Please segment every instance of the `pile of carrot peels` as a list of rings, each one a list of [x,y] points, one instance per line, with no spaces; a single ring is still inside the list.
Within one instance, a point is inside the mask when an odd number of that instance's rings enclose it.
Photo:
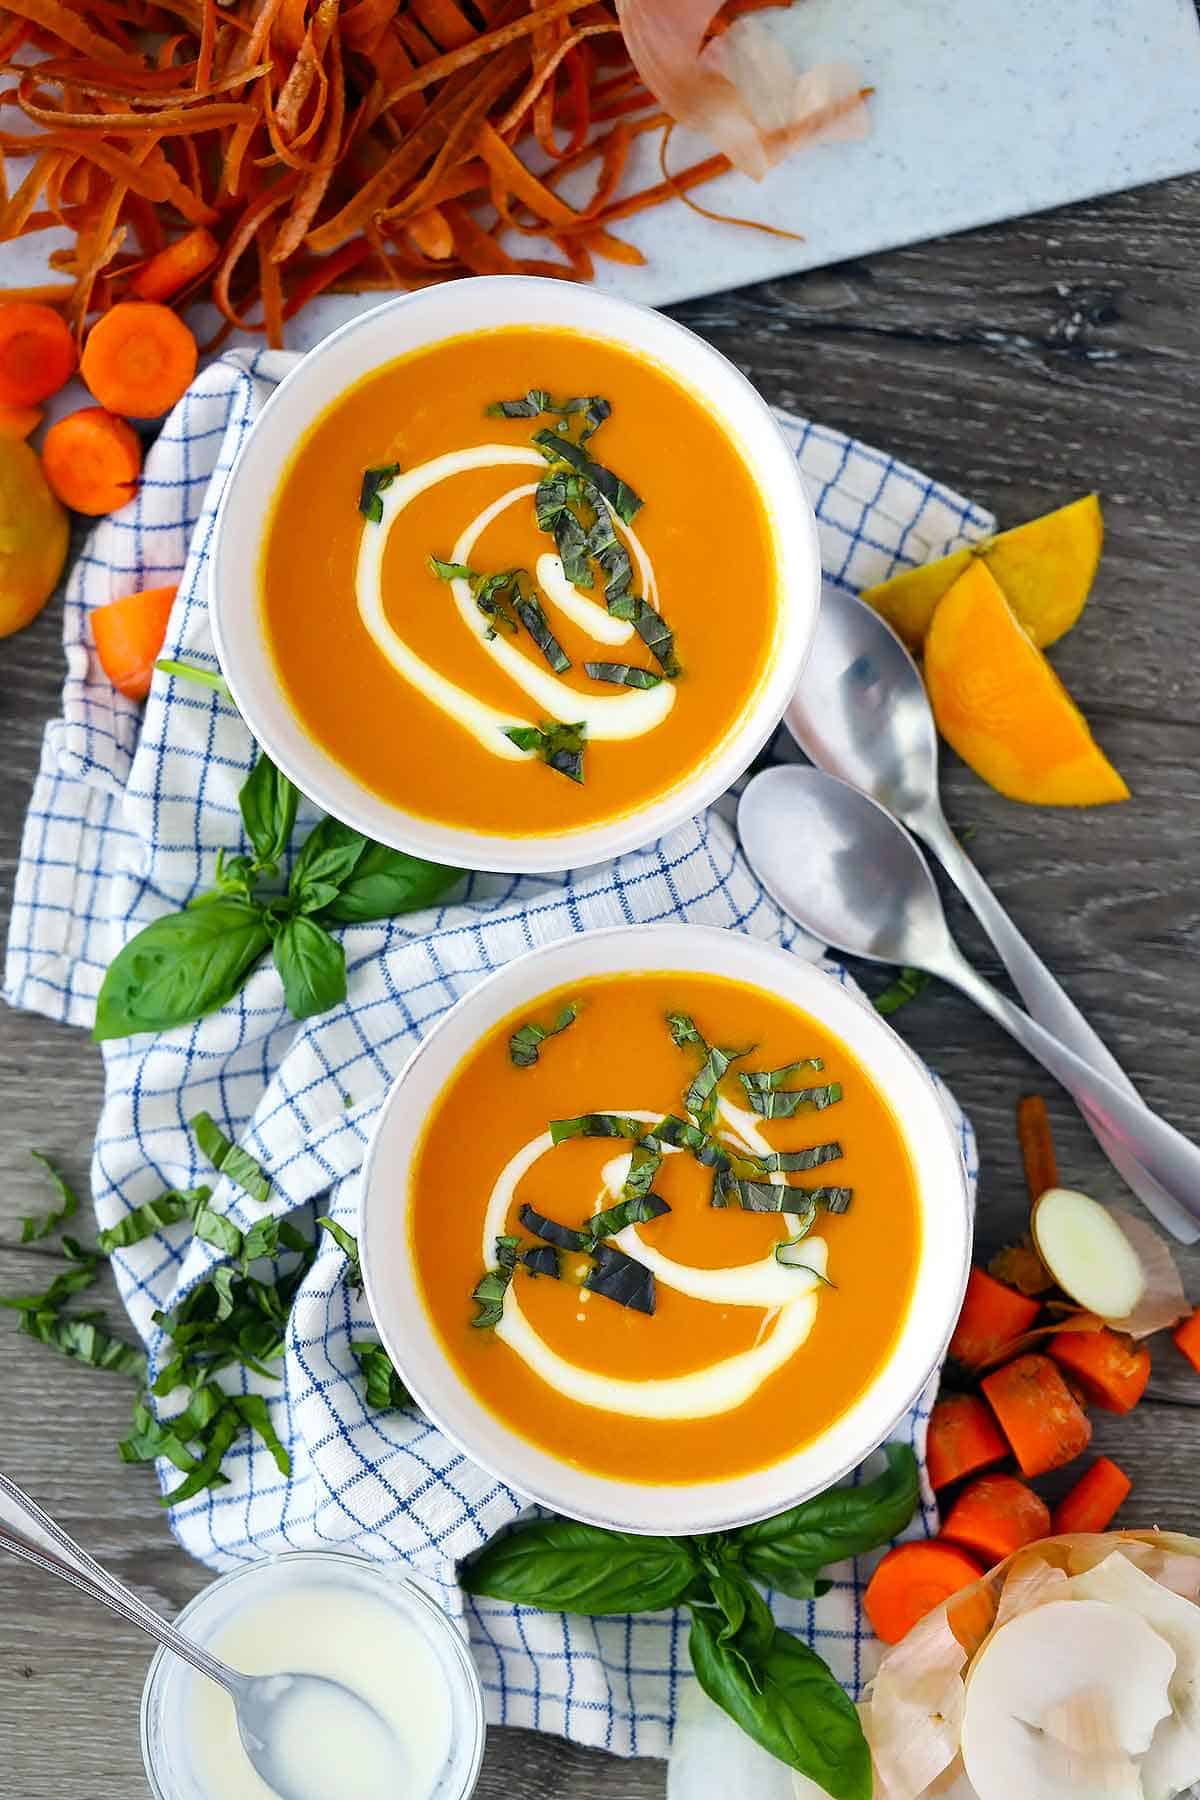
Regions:
[[[74,240],[47,258],[64,283],[4,294],[54,305],[81,340],[90,317],[127,298],[186,305],[197,298],[214,301],[223,319],[212,349],[235,328],[261,332],[272,347],[282,344],[285,323],[320,291],[414,288],[464,274],[530,272],[586,281],[597,257],[638,264],[644,256],[611,227],[721,175],[732,166],[720,153],[670,175],[651,186],[621,193],[630,147],[645,132],[668,134],[672,125],[629,58],[612,0],[160,0],[12,0],[0,10],[0,103],[9,115],[0,143],[3,160],[30,159],[20,181],[0,187],[0,243],[63,226]],[[739,18],[792,0],[726,0],[712,23],[717,33]],[[581,169],[595,172],[588,198],[571,205],[559,193],[565,177]],[[501,238],[550,240],[560,259],[512,254]]]

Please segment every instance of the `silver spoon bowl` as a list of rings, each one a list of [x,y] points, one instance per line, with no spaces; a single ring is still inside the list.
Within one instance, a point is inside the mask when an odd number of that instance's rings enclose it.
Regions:
[[[920,849],[897,821],[869,796],[818,769],[787,766],[767,770],[750,781],[739,803],[738,826],[745,854],[761,882],[790,916],[823,942],[854,956],[927,970],[966,993],[1065,1086],[1102,1143],[1111,1141],[1193,1218],[1200,1218],[1200,1150],[1128,1091],[1101,1074],[990,985],[968,963],[952,939],[934,881]]]
[[[319,1716],[319,1709],[334,1704],[347,1728],[347,1741],[355,1747],[342,1800],[383,1800],[403,1790],[406,1755],[392,1728],[370,1704],[338,1682],[312,1675],[288,1673],[251,1677],[234,1670],[182,1635],[102,1567],[13,1482],[0,1473],[0,1549],[73,1585],[140,1629],[224,1689],[234,1703],[240,1740],[254,1769],[279,1800],[329,1800],[329,1796],[308,1784],[292,1757],[282,1764],[282,1740],[289,1722]],[[379,1762],[388,1759],[394,1772],[385,1795],[362,1794],[353,1786],[352,1763],[374,1766],[372,1759],[361,1755],[365,1745],[376,1748]],[[294,1742],[304,1727],[291,1722],[289,1734]]]
[[[1110,1051],[1009,917],[952,832],[941,807],[938,778],[939,751],[936,726],[920,671],[900,639],[874,610],[844,591],[826,586],[809,665],[784,717],[791,734],[815,764],[870,796],[928,845],[966,900],[990,938],[1032,1017],[1087,1063],[1133,1097],[1137,1091]],[[1196,1241],[1200,1225],[1127,1156],[1121,1145],[1090,1121],[1108,1158],[1149,1210],[1183,1242]]]

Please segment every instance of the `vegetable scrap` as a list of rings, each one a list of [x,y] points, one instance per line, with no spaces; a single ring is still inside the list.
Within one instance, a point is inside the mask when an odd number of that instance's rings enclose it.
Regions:
[[[66,560],[70,529],[68,517],[47,479],[45,468],[20,433],[0,433],[0,639],[27,626],[40,612],[56,586]]]
[[[634,1535],[551,1516],[526,1520],[490,1544],[461,1571],[467,1592],[522,1606],[605,1617],[687,1605],[693,1617],[688,1652],[704,1693],[764,1749],[839,1800],[871,1800],[871,1758],[856,1710],[819,1655],[774,1623],[758,1585],[810,1600],[830,1587],[820,1572],[831,1563],[875,1549],[897,1535],[912,1518],[918,1499],[917,1465],[909,1446],[889,1442],[885,1473],[855,1489],[838,1488],[750,1526],[697,1538]]]
[[[578,1003],[573,1002],[562,1008],[552,1024],[544,1027],[535,1021],[527,1021],[517,1028],[509,1038],[509,1057],[513,1066],[519,1068],[532,1067],[539,1059],[540,1047],[546,1039],[560,1034],[571,1026],[578,1017],[579,1008]]]
[[[73,240],[47,257],[64,284],[44,294],[78,340],[91,317],[129,300],[177,306],[210,299],[222,318],[214,344],[239,327],[281,346],[286,326],[318,293],[419,287],[464,274],[534,273],[589,280],[596,257],[634,265],[644,254],[611,227],[677,197],[698,208],[691,192],[736,166],[754,174],[818,136],[860,137],[867,130],[866,91],[856,73],[840,64],[799,74],[755,14],[791,0],[726,0],[699,8],[626,0],[514,0],[504,8],[451,0],[398,9],[392,0],[274,0],[181,8],[116,0],[83,16],[54,0],[13,0],[2,52],[15,80],[4,102],[21,115],[20,128],[0,133],[0,153],[31,162],[0,208],[0,243],[63,227]],[[718,151],[674,173],[665,168],[666,137],[674,121],[700,124]],[[634,144],[654,132],[661,136],[662,181],[629,191],[625,178]]]
[[[142,466],[142,443],[127,421],[98,406],[79,409],[54,423],[47,432],[41,451],[42,469],[52,491],[65,507],[88,516],[101,516],[123,507],[136,493]]]
[[[162,649],[177,588],[173,584],[148,589],[119,598],[94,609],[89,615],[92,636],[102,668],[116,689],[130,699],[141,701],[148,695],[157,658]]]
[[[79,363],[81,376],[98,403],[109,411],[126,418],[155,419],[169,411],[182,397],[195,375],[198,355],[196,340],[186,325],[165,305],[141,300],[121,302],[111,307],[89,329]]]

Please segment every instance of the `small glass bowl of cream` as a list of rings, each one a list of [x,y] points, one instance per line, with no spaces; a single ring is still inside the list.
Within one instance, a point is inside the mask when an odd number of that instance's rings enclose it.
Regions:
[[[295,1552],[248,1565],[214,1581],[175,1620],[179,1630],[219,1658],[247,1675],[285,1672],[328,1677],[374,1707],[398,1738],[405,1759],[395,1770],[395,1800],[465,1800],[475,1788],[483,1755],[485,1728],[481,1683],[462,1635],[438,1605],[420,1586],[386,1567],[341,1552]],[[151,1664],[141,1703],[141,1740],[146,1773],[155,1800],[277,1800],[272,1790],[254,1770],[239,1740],[232,1701],[224,1691],[170,1653],[160,1649]],[[331,1772],[330,1800],[351,1794],[356,1745],[341,1741],[332,1718],[324,1731],[309,1732],[302,1748],[311,1774],[328,1766]],[[381,1791],[380,1771],[370,1770],[369,1792]]]

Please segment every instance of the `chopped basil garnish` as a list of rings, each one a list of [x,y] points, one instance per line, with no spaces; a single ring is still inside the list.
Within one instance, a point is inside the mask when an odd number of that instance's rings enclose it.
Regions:
[[[519,1240],[515,1236],[503,1235],[496,1239],[497,1263],[480,1278],[472,1292],[477,1309],[476,1315],[470,1323],[480,1329],[494,1326],[500,1322],[503,1311],[503,1301],[512,1277]]]
[[[504,728],[504,734],[520,749],[534,753],[551,768],[577,782],[583,783],[583,756],[585,745],[586,723],[581,721],[571,724],[542,720],[540,727],[513,726]]]
[[[31,1215],[23,1218],[20,1243],[25,1244],[42,1240],[59,1230],[62,1225],[76,1215],[79,1203],[77,1195],[53,1162],[40,1151],[34,1150],[30,1153],[46,1172],[58,1193],[61,1205],[43,1215]]]
[[[696,1126],[673,1115],[669,1115],[647,1132],[647,1138],[687,1150],[704,1166],[711,1168],[729,1166],[730,1155],[712,1138]]]
[[[819,1284],[833,1289],[836,1285],[823,1273],[803,1260],[804,1252],[797,1250],[802,1241],[801,1236],[787,1240],[776,1245],[774,1254],[776,1260],[781,1266],[810,1275]]]
[[[626,524],[630,524],[643,504],[636,492],[610,470],[594,461],[582,447],[550,430],[543,430],[534,434],[534,442],[552,464],[557,461],[566,462],[581,476],[591,483]]]
[[[718,1085],[732,1063],[751,1053],[753,1045],[742,1050],[726,1049],[713,1046],[708,1048],[701,1068],[690,1084],[684,1095],[685,1108],[695,1119],[700,1128],[710,1130],[715,1123],[719,1098]]]
[[[781,1172],[807,1171],[841,1158],[844,1153],[839,1142],[829,1142],[789,1152],[773,1151],[763,1155],[732,1155],[731,1160],[736,1174],[756,1177]]]
[[[632,1224],[643,1223],[668,1213],[671,1209],[659,1195],[649,1192],[643,1195],[633,1194],[586,1220],[585,1229],[595,1245],[605,1238],[615,1236]]]
[[[740,1077],[747,1091],[774,1092],[784,1087],[792,1076],[808,1072],[819,1073],[825,1068],[823,1058],[814,1057],[804,1059],[767,1071],[747,1072]]]
[[[394,1410],[410,1406],[413,1402],[383,1346],[375,1342],[364,1341],[350,1344],[351,1352],[358,1364],[366,1384],[366,1397],[368,1405],[379,1410]]]
[[[589,1241],[587,1233],[577,1228],[569,1227],[547,1217],[528,1204],[522,1204],[518,1215],[520,1222],[531,1234],[561,1249],[571,1251],[582,1251],[586,1249]]]
[[[363,1284],[358,1243],[355,1237],[337,1222],[328,1216],[319,1216],[314,1223],[328,1234],[347,1259],[347,1265],[344,1277],[345,1283],[361,1293]]]
[[[530,1247],[521,1254],[520,1261],[531,1277],[548,1276],[555,1279],[560,1277],[559,1253],[549,1244]]]
[[[716,1206],[739,1206],[744,1210],[760,1212],[804,1212],[810,1207],[822,1208],[832,1213],[842,1213],[848,1210],[853,1190],[847,1187],[826,1186],[813,1188],[783,1185],[739,1177],[730,1169],[719,1170],[715,1174],[712,1204]]]
[[[628,1308],[652,1315],[656,1304],[656,1287],[654,1273],[636,1260],[608,1244],[600,1244],[595,1251],[595,1260],[584,1281],[587,1289]]]
[[[928,972],[910,967],[902,967],[890,985],[876,996],[873,1003],[877,1011],[884,1016],[890,1016],[920,994],[932,979]]]
[[[611,1113],[592,1113],[550,1122],[551,1141],[556,1145],[573,1138],[619,1138],[635,1141],[646,1135],[646,1128],[641,1122],[627,1116]]]
[[[247,1152],[232,1143],[217,1126],[207,1111],[201,1111],[188,1122],[200,1150],[220,1173],[258,1202],[265,1204],[270,1198],[271,1182],[261,1165]]]
[[[764,1119],[791,1118],[800,1113],[824,1110],[842,1099],[843,1091],[841,1084],[836,1082],[822,1086],[789,1090],[757,1088],[751,1085],[745,1076],[740,1076],[752,1110]]]
[[[611,662],[584,662],[584,671],[591,679],[638,689],[650,689],[660,684],[663,677],[655,672],[621,663]]]
[[[383,517],[382,492],[391,485],[400,472],[400,463],[395,462],[385,465],[370,467],[363,472],[358,505],[359,511],[369,522],[380,523]]]
[[[524,1069],[533,1066],[538,1061],[540,1045],[549,1037],[560,1034],[576,1021],[579,1009],[577,1002],[571,1002],[561,1010],[554,1022],[548,1026],[543,1026],[534,1021],[529,1021],[521,1025],[509,1038],[509,1057],[513,1066]]]
[[[518,617],[554,672],[559,675],[572,667],[571,662],[555,636],[546,618],[543,608],[535,596],[523,593],[518,583],[517,596],[513,604]]]
[[[523,398],[499,401],[485,408],[485,416],[513,419],[531,419],[543,414],[558,415],[564,422],[574,416],[581,416],[583,423],[577,442],[585,442],[611,414],[612,408],[608,401],[599,396],[578,396],[556,401],[546,389],[530,388]]]

